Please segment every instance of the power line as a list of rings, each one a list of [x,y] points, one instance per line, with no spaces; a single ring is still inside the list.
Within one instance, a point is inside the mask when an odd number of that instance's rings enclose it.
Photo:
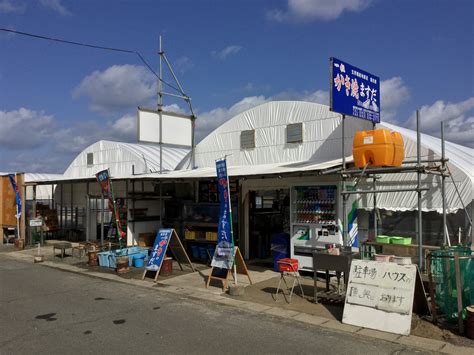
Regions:
[[[179,89],[174,86],[166,81],[160,78],[159,76],[153,69],[140,53],[140,52],[133,50],[117,48],[96,45],[85,43],[67,40],[56,38],[39,35],[4,28],[0,28],[0,31],[11,33],[34,38],[39,39],[57,42],[67,44],[97,49],[126,53],[135,54],[150,71],[156,77],[162,82],[169,87],[180,93],[183,93]]]

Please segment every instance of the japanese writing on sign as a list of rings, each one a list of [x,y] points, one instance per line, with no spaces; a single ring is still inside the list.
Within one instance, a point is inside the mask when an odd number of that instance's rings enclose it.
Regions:
[[[218,226],[218,237],[216,250],[211,263],[211,266],[228,269],[232,268],[234,259],[234,246],[232,226],[232,216],[229,192],[229,181],[227,173],[226,160],[224,159],[216,161],[216,168],[220,206],[220,214]]]
[[[330,93],[330,107],[332,111],[368,120],[376,123],[380,123],[380,81],[378,77],[371,74],[335,58],[330,58],[330,65],[331,84]]]
[[[157,271],[160,269],[166,253],[167,247],[170,241],[173,231],[172,229],[160,229],[155,239],[155,240],[151,254],[146,266],[146,269],[152,271]]]
[[[394,263],[387,263],[371,261],[358,260],[354,260],[351,265],[351,269],[349,277],[349,283],[347,288],[346,303],[364,306],[388,312],[392,312],[402,314],[409,314],[412,306],[413,295],[416,273],[415,265],[398,265]]]

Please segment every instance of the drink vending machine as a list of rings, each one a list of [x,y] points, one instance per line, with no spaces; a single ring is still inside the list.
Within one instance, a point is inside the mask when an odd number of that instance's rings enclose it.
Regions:
[[[347,241],[343,241],[342,225],[343,221],[343,217],[342,198],[339,192],[342,187],[341,183],[334,184],[321,184],[309,186],[293,186],[291,190],[291,237],[290,248],[291,258],[298,259],[300,269],[313,270],[313,265],[312,252],[318,249],[325,249],[329,245],[358,247],[357,228],[357,202],[356,195],[351,195],[347,202],[346,208],[348,227],[348,233]]]

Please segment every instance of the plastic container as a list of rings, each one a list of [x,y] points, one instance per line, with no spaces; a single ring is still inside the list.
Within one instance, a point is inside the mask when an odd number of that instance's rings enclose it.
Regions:
[[[199,247],[199,258],[205,260],[207,260],[208,259],[207,248],[205,247]]]
[[[210,244],[207,247],[207,249],[209,253],[211,256],[212,258],[215,252],[216,246],[217,245]]]
[[[109,257],[112,253],[108,251],[106,252],[98,252],[97,255],[99,263],[99,266],[104,267],[111,267],[109,261]]]
[[[403,257],[395,256],[392,258],[392,262],[396,263],[400,265],[411,265],[412,263],[412,258],[410,257]]]
[[[410,245],[412,241],[412,238],[410,237],[403,237],[398,236],[394,237],[390,237],[390,242],[391,244],[406,245]]]
[[[394,256],[394,255],[376,254],[375,253],[374,259],[375,261],[386,262],[390,262]]]
[[[285,258],[278,261],[278,271],[281,272],[290,272],[297,271],[298,269],[298,261],[297,259]]]
[[[389,236],[380,235],[376,237],[376,242],[378,243],[382,243],[389,244],[391,239],[391,237]]]
[[[274,262],[274,271],[279,273],[279,268],[278,261],[285,258],[289,258],[290,254],[290,238],[289,234],[285,233],[279,233],[281,234],[276,234],[272,236],[271,241],[271,252]]]
[[[199,251],[199,247],[196,245],[191,245],[190,247],[191,249],[191,253],[193,258],[198,259],[200,256]]]
[[[455,271],[454,254],[458,253],[460,257],[465,256],[469,256],[473,253],[469,247],[459,246],[455,246],[445,249],[436,250],[431,253],[431,268],[434,284],[435,282],[435,302],[441,313],[448,320],[453,322],[457,320],[457,292]],[[462,291],[462,304],[463,308],[468,306],[474,304],[474,259],[460,259],[459,264],[461,277]],[[465,312],[462,313],[464,318],[466,316]]]
[[[145,255],[140,253],[141,254],[135,254],[133,258],[133,266],[137,267],[135,268],[140,268],[144,266]]]
[[[404,151],[403,138],[399,132],[392,132],[387,129],[376,129],[378,130],[357,131],[354,137],[353,144],[353,153],[354,163],[356,167],[361,168],[365,167],[367,164],[372,167],[397,166],[401,166],[404,156]]]

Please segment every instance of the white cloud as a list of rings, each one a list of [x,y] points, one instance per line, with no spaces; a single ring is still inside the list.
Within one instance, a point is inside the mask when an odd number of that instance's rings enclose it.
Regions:
[[[0,148],[13,150],[24,149],[31,149],[36,148],[46,143],[51,136],[51,132],[54,128],[53,120],[53,116],[47,115],[43,112],[34,111],[25,108],[21,108],[17,110],[7,111],[0,111]]]
[[[328,91],[318,90],[313,92],[307,91],[300,92],[292,91],[287,91],[279,93],[273,96],[267,97],[262,95],[245,97],[230,107],[219,107],[209,111],[198,114],[198,118],[196,122],[196,141],[198,142],[212,131],[231,118],[242,112],[271,101],[294,100],[322,103],[327,105],[329,101]]]
[[[408,89],[405,85],[401,77],[393,77],[393,78],[381,81],[380,86],[381,94],[381,106],[382,110],[381,115],[382,120],[386,122],[397,122],[396,115],[401,105],[407,101],[410,97],[410,93]]]
[[[1,1],[0,2],[0,13],[17,13],[21,14],[25,12],[26,8],[25,4],[18,1],[13,2],[9,0],[3,0]]]
[[[129,109],[140,105],[147,104],[156,94],[156,81],[154,76],[145,68],[141,66],[129,65],[114,65],[103,71],[95,71],[91,74],[85,77],[77,87],[73,91],[73,97],[89,97],[91,110],[102,112],[116,112],[125,109]]]
[[[51,10],[57,13],[62,16],[69,16],[73,14],[61,3],[61,0],[40,0],[39,2],[42,6]]]
[[[211,54],[214,58],[221,60],[224,60],[231,56],[236,54],[241,51],[243,47],[238,45],[230,45],[219,51],[212,51]]]
[[[443,120],[445,123],[445,138],[449,141],[474,148],[474,97],[471,97],[466,100],[456,103],[447,103],[442,100],[438,100],[431,105],[424,105],[419,109],[420,115],[421,130],[425,133],[439,137],[440,133],[440,125]],[[406,123],[406,126],[416,130],[416,112],[413,113]]]
[[[370,5],[373,0],[288,0],[287,10],[274,9],[267,13],[267,17],[272,20],[278,22],[297,22],[308,22],[316,20],[321,20],[328,21],[337,19],[344,12],[359,12],[365,10]]]
[[[189,57],[184,56],[180,56],[174,63],[174,68],[179,72],[182,74],[191,69],[194,67],[194,62],[193,64]]]

